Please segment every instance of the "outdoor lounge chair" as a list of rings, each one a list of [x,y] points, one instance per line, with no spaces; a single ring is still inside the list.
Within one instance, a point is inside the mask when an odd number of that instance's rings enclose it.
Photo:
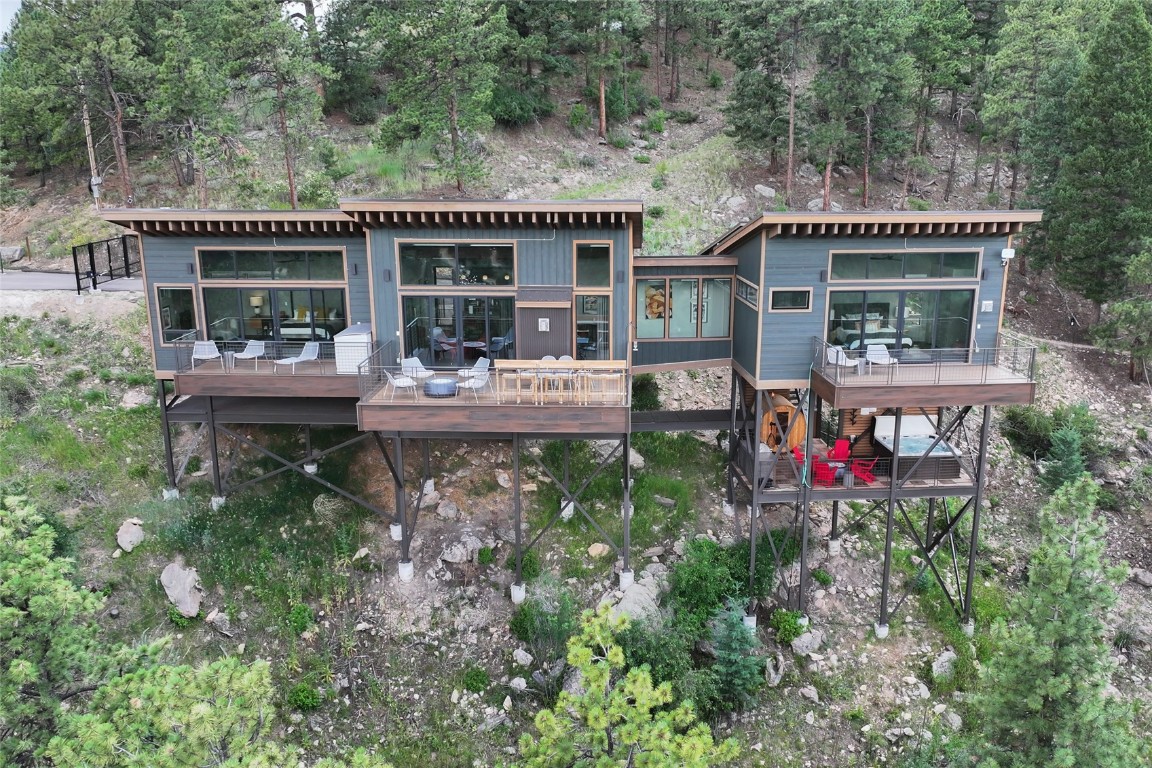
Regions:
[[[421,380],[434,376],[434,371],[426,369],[418,357],[405,358],[401,362],[402,375],[416,380]]]
[[[850,462],[849,468],[854,477],[861,482],[866,483],[871,483],[875,481],[875,476],[873,472],[873,468],[878,459],[874,457],[869,459],[855,459]]]
[[[813,466],[814,484],[822,486],[831,486],[835,485],[836,479],[836,468],[818,457],[813,457]]]
[[[320,348],[319,342],[306,342],[301,351],[297,356],[274,360],[274,366],[286,365],[290,365],[292,373],[295,374],[295,364],[312,361],[318,361]],[[274,367],[274,371],[278,372],[278,368]]]
[[[478,391],[486,387],[489,380],[489,372],[486,370],[466,378],[458,384],[458,389],[468,389],[472,391],[476,402],[478,402]]]
[[[898,365],[898,359],[891,356],[887,347],[882,344],[868,344],[866,352],[866,357],[870,373],[873,365],[893,366]]]
[[[417,384],[415,380],[408,376],[403,375],[395,376],[386,368],[384,368],[385,375],[392,390],[390,401],[394,401],[395,396],[398,389],[410,389],[413,395],[414,402],[417,398]]]
[[[486,357],[480,357],[472,367],[458,370],[458,375],[463,378],[479,376],[482,374],[487,375],[490,367],[490,360]]]
[[[258,369],[258,359],[265,356],[265,341],[249,340],[242,352],[237,352],[234,356],[234,360],[242,360],[253,359],[256,371]]]
[[[195,366],[197,360],[207,361],[215,359],[220,361],[222,371],[226,370],[223,358],[215,342],[213,341],[195,341],[192,353],[192,365]]]
[[[857,361],[850,358],[841,346],[830,346],[827,350],[827,362],[829,367],[835,368],[839,367],[848,368],[853,368],[857,367]]]

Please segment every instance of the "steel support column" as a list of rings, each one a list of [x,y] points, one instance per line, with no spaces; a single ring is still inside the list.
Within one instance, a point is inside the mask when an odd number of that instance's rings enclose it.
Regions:
[[[165,456],[165,464],[168,481],[168,487],[174,489],[177,484],[170,427],[170,422],[168,416],[168,405],[166,397],[166,382],[162,379],[158,379],[157,383],[159,404],[161,409],[163,437]]]
[[[217,497],[224,496],[223,491],[221,477],[219,467],[219,459],[213,397],[209,396],[207,399],[207,412],[209,431],[210,448],[212,456],[212,470],[214,490]]]
[[[630,435],[626,432],[623,438],[622,472],[623,478],[623,497],[622,520],[623,524],[622,545],[622,571],[630,571],[630,560],[629,556],[630,546],[631,500],[631,490],[632,480],[630,470]]]
[[[881,590],[881,600],[879,622],[879,627],[887,627],[889,618],[888,603],[892,563],[892,552],[896,505],[896,500],[899,483],[899,466],[900,436],[903,408],[897,408],[895,414],[889,497],[887,503],[886,518],[885,548],[884,553]]]
[[[520,442],[519,433],[513,433],[512,438],[513,481],[513,513],[515,556],[516,562],[514,584],[518,588],[523,586],[522,577],[522,536],[521,505],[520,450]],[[566,487],[564,492],[568,493]]]
[[[963,622],[967,625],[972,619],[972,595],[975,572],[975,561],[977,549],[982,502],[988,458],[988,447],[991,424],[991,406],[985,404],[981,432],[976,484],[976,493],[973,504],[972,530],[969,545],[969,555],[964,597]]]

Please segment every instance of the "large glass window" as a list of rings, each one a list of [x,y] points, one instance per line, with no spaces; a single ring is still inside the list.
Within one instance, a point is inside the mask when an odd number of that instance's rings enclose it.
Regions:
[[[914,291],[853,291],[831,292],[829,300],[828,342],[850,349],[864,349],[870,344],[883,344],[893,350],[965,349],[969,346],[974,296],[973,290],[918,290]]]
[[[216,250],[200,249],[199,256],[202,279],[277,280],[289,280],[344,281],[344,263],[343,252],[338,250]]]
[[[978,270],[978,251],[947,252],[911,251],[891,252],[833,253],[831,259],[831,280],[890,280],[940,278],[976,278]]]
[[[515,343],[513,297],[444,296],[426,297],[402,298],[404,352],[406,357],[419,357],[425,365],[457,366],[471,363],[481,357],[513,357]]]
[[[192,288],[157,288],[157,302],[160,333],[162,342],[171,342],[184,336],[193,337],[196,333],[195,312]]]
[[[608,360],[611,356],[610,309],[611,297],[607,295],[597,295],[575,294],[576,332],[576,355],[578,359],[599,360]]]
[[[607,244],[578,244],[576,248],[576,285],[582,287],[609,287],[611,283],[611,247]]]
[[[514,247],[509,244],[472,243],[464,244],[436,244],[402,243],[400,247],[400,278],[403,285],[431,286],[436,285],[515,285],[514,260]]]
[[[205,288],[203,294],[208,338],[222,341],[242,339],[330,340],[348,325],[344,290],[323,288],[273,288],[267,289]]]
[[[643,339],[723,338],[729,336],[732,293],[732,280],[727,278],[671,278],[638,280],[636,284],[636,338]]]

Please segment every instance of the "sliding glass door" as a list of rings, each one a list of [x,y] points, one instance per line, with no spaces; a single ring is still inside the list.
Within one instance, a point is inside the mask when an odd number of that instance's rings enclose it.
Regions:
[[[409,296],[402,299],[404,353],[405,357],[418,357],[425,365],[446,367],[470,365],[481,357],[511,356],[514,343],[513,319],[514,315],[514,297],[454,296]]]
[[[974,290],[921,290],[899,291],[835,291],[830,294],[827,342],[852,350],[866,349],[868,345],[882,344],[894,352],[916,350],[967,349],[970,344],[974,303]]]

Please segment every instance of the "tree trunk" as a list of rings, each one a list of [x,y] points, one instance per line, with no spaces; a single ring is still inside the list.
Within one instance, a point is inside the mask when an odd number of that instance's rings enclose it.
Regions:
[[[830,211],[830,188],[832,168],[835,149],[835,146],[830,146],[827,153],[823,184],[823,194],[822,211]]]
[[[872,110],[870,107],[865,113],[865,142],[863,159],[862,198],[862,207],[867,208],[869,204],[870,162],[871,157],[872,129],[871,119],[872,115]]]
[[[123,198],[123,206],[130,207],[134,206],[134,190],[127,156],[126,143],[123,126],[124,110],[122,101],[115,89],[111,79],[111,74],[107,67],[102,67],[102,72],[105,89],[113,106],[111,110],[104,110],[106,118],[108,119],[116,161],[121,175],[121,186]]]
[[[990,183],[989,192],[990,195],[994,195],[998,194],[999,188],[999,182],[1001,166],[1002,152],[1002,148],[998,147],[994,161],[992,178]]]
[[[958,143],[955,143],[952,150],[949,166],[946,178],[946,183],[943,198],[945,202],[949,201],[954,189],[955,174],[958,158]]]
[[[1015,208],[1015,204],[1017,191],[1019,172],[1019,143],[1018,140],[1014,142],[1013,151],[1013,156],[1011,162],[1011,168],[1012,172],[1010,185],[1008,209],[1011,210]]]
[[[454,94],[449,102],[450,132],[452,151],[453,168],[456,179],[457,192],[464,192],[462,167],[460,160],[460,136],[458,120],[458,103]]]
[[[276,86],[278,115],[284,148],[284,155],[290,199],[290,205],[293,210],[298,209],[298,199],[294,173],[294,165],[291,148],[291,142],[288,130],[284,97],[283,80],[277,79]]]
[[[312,59],[317,64],[323,64],[323,59],[316,17],[315,0],[300,0],[303,6],[309,45],[312,51]],[[316,91],[323,105],[326,95],[324,82],[322,77],[317,77]]]
[[[905,162],[900,202],[901,210],[907,210],[907,201],[909,194],[910,182],[912,174],[912,168],[906,157]]]
[[[788,207],[792,207],[792,192],[794,171],[795,149],[795,129],[796,115],[795,106],[796,90],[795,73],[791,72],[790,80],[788,114],[788,139],[786,169],[785,188],[784,192],[785,202]]]
[[[606,109],[605,86],[605,79],[604,72],[602,69],[599,76],[598,93],[599,116],[598,119],[598,137],[601,139],[606,139]]]
[[[977,121],[976,133],[978,138],[974,162],[973,180],[971,186],[973,189],[978,191],[980,182],[979,175],[981,171],[981,161],[982,157],[981,153],[983,148],[982,129],[982,125]]]

